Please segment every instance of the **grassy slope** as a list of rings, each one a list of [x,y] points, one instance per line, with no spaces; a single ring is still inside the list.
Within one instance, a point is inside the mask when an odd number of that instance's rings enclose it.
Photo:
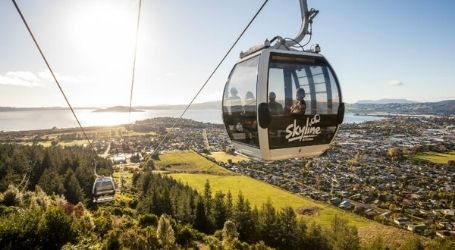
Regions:
[[[213,157],[216,161],[221,162],[227,163],[229,158],[230,160],[231,158],[232,162],[236,163],[240,161],[246,161],[250,160],[246,157],[241,155],[234,155],[228,154],[224,152],[212,152],[209,156]]]
[[[155,161],[155,162],[159,168],[164,167],[169,171],[177,172],[196,173],[208,173],[218,175],[232,175],[233,173],[208,160],[192,151],[188,151],[184,152],[180,151],[170,152],[160,156],[160,160]]]
[[[414,156],[413,157],[423,160],[425,160],[440,164],[448,164],[446,163],[450,160],[455,160],[455,151],[451,151],[446,153],[430,152],[426,152],[417,154]]]
[[[270,198],[276,208],[282,208],[288,206],[295,208],[306,206],[315,206],[320,208],[320,213],[316,216],[305,216],[304,219],[309,222],[314,222],[324,227],[328,227],[332,218],[336,215],[346,219],[358,228],[360,237],[363,242],[367,242],[380,234],[386,242],[395,245],[404,240],[409,239],[412,235],[412,233],[392,227],[386,226],[381,224],[357,215],[317,201],[288,192],[282,189],[258,180],[245,176],[237,175],[227,170],[223,169],[223,175],[216,175],[217,171],[220,166],[216,167],[209,161],[193,152],[173,152],[161,156],[162,160],[157,162],[159,165],[165,163],[180,163],[184,162],[188,165],[190,169],[198,168],[207,169],[207,166],[211,166],[210,170],[217,170],[209,174],[193,173],[170,173],[171,176],[176,179],[188,184],[200,192],[203,191],[206,180],[209,180],[212,188],[212,192],[221,191],[225,193],[230,191],[235,198],[240,190],[252,205],[259,207]],[[226,175],[226,171],[232,175]]]

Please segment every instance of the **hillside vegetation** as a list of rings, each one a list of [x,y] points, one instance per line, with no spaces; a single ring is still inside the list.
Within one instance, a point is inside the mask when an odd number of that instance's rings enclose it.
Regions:
[[[434,152],[427,152],[419,153],[413,156],[415,158],[422,160],[430,161],[431,162],[441,164],[446,164],[450,161],[455,161],[455,151],[451,151],[446,153]]]
[[[204,189],[204,186],[207,180],[211,183],[212,188],[215,192],[218,191],[225,193],[230,192],[235,196],[240,193],[251,202],[251,206],[261,207],[262,204],[270,200],[277,209],[281,209],[287,207],[291,207],[295,210],[302,208],[318,208],[318,215],[306,216],[302,218],[308,223],[315,223],[325,228],[329,228],[332,220],[336,217],[344,219],[348,221],[350,225],[357,227],[361,241],[368,242],[379,236],[383,237],[390,244],[396,246],[401,244],[405,241],[414,237],[413,234],[407,231],[384,225],[357,215],[326,204],[315,201],[309,198],[297,195],[266,183],[246,176],[241,176],[229,171],[231,175],[218,175],[216,171],[209,173],[201,173],[197,170],[192,173],[189,171],[185,173],[169,173],[170,176],[194,188],[201,193]],[[171,152],[160,156],[176,164],[183,161],[192,166],[204,166],[214,164],[210,161],[201,157],[196,157],[197,154],[193,152]],[[187,161],[193,158],[195,161],[189,162]],[[191,158],[189,155],[195,155]]]
[[[14,145],[0,145],[0,166],[5,173],[0,181],[9,184],[0,194],[0,246],[5,249],[238,249],[243,250],[274,249],[385,249],[385,245],[389,245],[390,249],[421,249],[423,243],[430,249],[454,249],[453,241],[426,241],[396,232],[395,238],[404,238],[403,242],[393,244],[384,232],[387,227],[377,227],[373,224],[337,209],[319,204],[250,178],[235,175],[192,152],[175,152],[163,155],[156,163],[149,158],[140,165],[125,165],[124,171],[113,173],[116,181],[124,180],[122,191],[117,193],[114,202],[99,205],[91,203],[90,189],[83,188],[92,184],[91,160],[103,161],[86,149],[73,147],[68,148]],[[294,210],[297,205],[312,205],[320,207],[320,215],[309,217],[298,216]],[[24,172],[43,170],[38,180],[34,186],[21,184]],[[366,227],[373,236],[371,241],[360,241],[357,227],[362,230]],[[77,187],[77,183],[81,186],[79,200],[71,201],[71,186]],[[196,174],[182,173],[182,167],[175,169],[170,166],[183,163]],[[188,185],[177,180],[179,176],[195,180],[199,183]],[[169,174],[162,175],[153,170],[161,165]],[[261,191],[272,196],[263,200],[256,197]],[[110,162],[104,161],[103,171],[111,170]],[[318,217],[328,216],[326,222],[318,222]],[[231,183],[225,183],[224,179],[237,178]],[[29,159],[35,159],[37,163],[27,164]]]

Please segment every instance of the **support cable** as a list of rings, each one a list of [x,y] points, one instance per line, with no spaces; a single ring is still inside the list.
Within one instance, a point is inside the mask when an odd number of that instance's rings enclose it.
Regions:
[[[64,91],[54,72],[49,63],[41,48],[36,39],[30,28],[30,27],[18,5],[16,2],[16,0],[12,0],[13,3],[25,26],[41,56],[51,74],[54,81],[57,85],[60,91],[72,113],[77,122],[77,123],[81,130],[84,136],[87,141],[90,148],[95,154],[96,156],[96,152],[94,147],[85,130],[77,116]],[[94,170],[96,176],[96,158],[95,160],[95,165]]]
[[[192,99],[178,118],[173,124],[171,128],[171,130],[172,130],[184,115],[202,91],[206,86],[218,69],[227,57],[238,42],[262,10],[264,7],[268,2],[268,0],[265,0],[257,11],[234,42],[225,54],[211,73],[204,83],[200,88]],[[167,139],[168,135],[167,133],[161,141],[160,141],[158,145],[154,150],[152,154],[153,156],[163,143],[166,139]]]
[[[137,58],[138,38],[139,34],[140,22],[141,10],[142,0],[139,0],[138,12],[137,16],[136,31],[135,45],[134,50],[134,54],[132,71],[131,86],[130,92],[129,109],[129,119],[131,123],[131,115],[132,107],[133,93],[135,78],[136,58]]]

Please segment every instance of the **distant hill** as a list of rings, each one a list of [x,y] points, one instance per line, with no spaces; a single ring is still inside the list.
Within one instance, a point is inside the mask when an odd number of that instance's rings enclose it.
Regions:
[[[412,103],[416,103],[416,102],[411,100],[405,99],[386,99],[382,98],[384,99],[372,100],[360,100],[355,103],[360,104],[386,104],[395,103],[399,104]]]
[[[192,104],[190,109],[202,110],[213,109],[221,109],[221,101],[209,101],[211,102],[196,103]],[[182,104],[180,105],[167,105],[147,106],[138,106],[137,108],[141,109],[150,110],[158,110],[162,109],[167,110],[181,110],[185,109],[187,105]]]
[[[68,110],[69,112],[69,108],[67,107],[0,107],[0,112],[7,112],[26,111],[35,111],[54,110]],[[97,109],[97,107],[77,107],[73,109],[77,109],[80,110],[93,109]]]
[[[424,115],[455,115],[455,100],[449,100],[437,102],[415,102],[404,99],[381,99],[373,102],[386,102],[384,103],[368,103],[368,100],[362,101],[352,104],[346,104],[346,112],[350,113],[369,114],[401,114]],[[146,106],[137,106],[133,108],[133,112],[141,112],[145,110],[183,110],[187,106],[182,104],[180,105],[168,105]],[[212,102],[197,103],[193,104],[190,109],[195,110],[217,110],[221,109],[221,101],[210,101]],[[55,110],[67,110],[67,108],[59,107],[18,108],[11,107],[0,107],[0,112],[17,111]],[[117,106],[106,109],[92,108],[94,107],[74,108],[77,109],[97,109],[97,112],[128,112],[129,107],[121,106]]]
[[[100,109],[95,110],[92,112],[129,112],[130,110],[130,108],[125,106],[113,106],[115,107],[111,107]],[[140,110],[135,108],[131,108],[131,112],[144,112],[144,110]]]
[[[346,111],[351,113],[374,114],[382,113],[391,114],[399,114],[422,115],[455,115],[455,100],[445,100],[447,101],[434,102],[412,103],[398,103],[376,104],[354,103],[356,104],[346,104]]]

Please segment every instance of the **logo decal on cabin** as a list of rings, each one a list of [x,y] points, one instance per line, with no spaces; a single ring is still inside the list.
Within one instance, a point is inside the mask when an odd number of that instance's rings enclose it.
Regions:
[[[294,122],[286,127],[286,133],[287,133],[285,138],[290,142],[297,141],[310,141],[315,139],[313,138],[317,136],[321,133],[320,129],[321,130],[319,126],[314,126],[314,125],[319,123],[320,121],[320,116],[321,115],[317,114],[312,117],[307,117],[305,126],[303,126],[297,125],[297,120],[294,119]]]

